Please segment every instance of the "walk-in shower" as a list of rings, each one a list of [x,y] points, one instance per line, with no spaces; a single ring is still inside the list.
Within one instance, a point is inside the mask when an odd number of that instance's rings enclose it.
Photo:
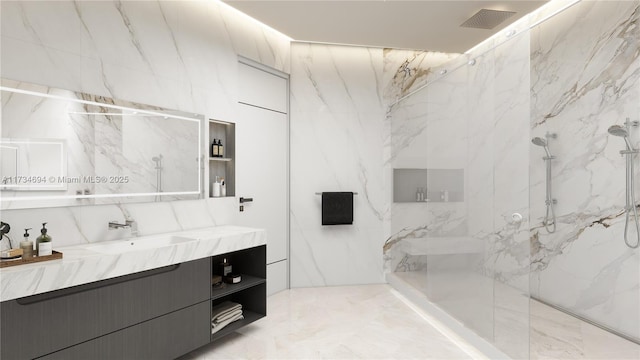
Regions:
[[[164,155],[160,154],[159,155],[152,158],[153,159],[151,160],[155,162],[156,178],[156,188],[158,193],[162,193],[162,172],[163,168],[162,163],[163,156]],[[158,201],[160,200],[160,195],[156,195],[155,200]]]
[[[623,138],[626,145],[626,149],[619,152],[626,157],[626,188],[625,195],[626,199],[625,208],[625,219],[624,240],[626,245],[631,248],[638,248],[640,245],[640,226],[638,216],[637,205],[635,199],[635,184],[634,162],[635,156],[639,151],[638,149],[634,149],[629,139],[630,128],[639,126],[638,121],[631,122],[627,117],[624,127],[619,125],[614,125],[608,128],[609,134]],[[628,238],[629,223],[631,212],[633,212],[635,228],[636,228],[636,240],[635,245],[632,245]]]
[[[640,352],[640,273],[638,267],[640,228],[640,194],[635,194],[640,170],[639,126],[619,116],[626,113],[633,121],[640,110],[639,60],[627,55],[640,53],[640,33],[627,31],[622,42],[619,33],[640,20],[637,1],[578,1],[558,12],[544,11],[523,21],[535,21],[528,27],[524,23],[511,38],[504,33],[435,69],[423,87],[407,93],[389,108],[389,148],[385,169],[387,174],[408,170],[435,173],[444,169],[454,169],[463,175],[464,184],[454,201],[405,202],[394,196],[390,209],[389,235],[383,249],[388,282],[434,316],[441,316],[443,323],[461,327],[460,334],[474,333],[505,355],[487,353],[487,358],[539,359],[544,358],[607,359],[637,359]],[[450,189],[451,179],[417,178],[406,190],[411,201],[411,189],[428,184],[430,189]],[[393,178],[389,192],[396,196],[399,182]],[[515,213],[523,215],[520,226],[511,220]],[[622,198],[626,170],[626,207]],[[619,149],[626,160],[617,157]]]
[[[545,199],[546,211],[543,223],[548,233],[554,233],[556,230],[556,220],[554,206],[557,202],[557,200],[553,198],[552,191],[552,172],[551,174],[552,166],[551,161],[557,157],[551,155],[548,145],[548,140],[557,138],[556,134],[547,133],[545,136],[547,140],[539,137],[536,137],[531,140],[533,144],[544,148],[546,155],[543,159],[546,165],[546,197]]]

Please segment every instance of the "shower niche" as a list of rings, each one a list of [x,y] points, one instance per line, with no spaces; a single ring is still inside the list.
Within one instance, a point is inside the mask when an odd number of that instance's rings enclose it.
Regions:
[[[421,202],[425,203],[446,202],[464,202],[464,169],[435,169],[397,168],[393,170],[393,199],[394,203],[412,203]]]
[[[235,196],[235,133],[236,127],[234,123],[226,122],[218,120],[210,119],[208,125],[208,140],[207,144],[208,164],[208,193],[210,198],[223,197],[231,197]],[[224,181],[224,190],[214,190],[216,180],[221,183]]]

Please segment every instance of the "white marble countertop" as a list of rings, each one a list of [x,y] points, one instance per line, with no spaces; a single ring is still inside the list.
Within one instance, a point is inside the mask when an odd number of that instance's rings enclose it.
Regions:
[[[4,301],[116,277],[138,272],[258,246],[266,244],[266,234],[264,230],[235,226],[218,226],[214,227],[132,238],[128,241],[148,240],[152,241],[156,238],[168,236],[178,236],[186,241],[150,248],[132,248],[132,250],[109,254],[96,251],[97,247],[109,244],[123,243],[127,240],[91,243],[64,247],[53,249],[63,253],[63,259],[4,268],[0,269],[0,301]]]

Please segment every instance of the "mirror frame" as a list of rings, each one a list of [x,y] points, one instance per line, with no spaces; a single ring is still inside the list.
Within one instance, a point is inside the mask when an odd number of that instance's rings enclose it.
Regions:
[[[105,194],[75,194],[35,196],[22,196],[8,197],[2,196],[2,191],[17,191],[4,188],[0,189],[0,209],[5,210],[35,208],[60,207],[90,205],[86,203],[43,206],[32,207],[26,206],[7,206],[8,203],[18,202],[23,203],[31,201],[100,199],[113,199],[114,204],[137,202],[153,202],[158,200],[144,200],[143,197],[158,198],[158,197],[187,195],[191,199],[204,197],[203,186],[204,179],[203,128],[205,121],[205,115],[175,110],[128,101],[118,100],[107,97],[94,95],[70,90],[60,89],[74,94],[76,97],[68,97],[18,88],[23,84],[32,87],[40,87],[50,89],[59,89],[47,86],[12,80],[2,79],[1,92],[8,92],[33,96],[38,96],[56,100],[71,101],[82,104],[108,108],[120,111],[130,111],[137,114],[182,120],[196,122],[198,126],[198,140],[197,144],[198,164],[198,189],[193,191],[156,192],[140,193]],[[7,140],[19,139],[18,138],[0,137],[2,145]],[[140,199],[140,201],[116,201],[120,199],[129,198]],[[7,86],[5,82],[15,83],[16,87]],[[160,201],[176,201],[181,199],[174,198]],[[110,204],[107,202],[94,205]],[[96,177],[96,173],[89,176]],[[3,117],[0,113],[0,122]],[[193,114],[192,118],[187,114]]]

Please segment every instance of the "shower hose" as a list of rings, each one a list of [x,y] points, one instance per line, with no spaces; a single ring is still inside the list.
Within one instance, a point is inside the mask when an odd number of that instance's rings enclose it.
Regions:
[[[626,159],[627,164],[626,169],[626,180],[627,184],[626,193],[626,206],[625,210],[626,214],[625,218],[624,241],[627,246],[634,249],[640,247],[640,226],[638,216],[637,206],[635,202],[635,184],[634,186],[635,179],[633,159],[634,154],[627,154]],[[636,241],[634,246],[628,241],[628,230],[631,210],[633,211],[635,227],[636,229]]]

